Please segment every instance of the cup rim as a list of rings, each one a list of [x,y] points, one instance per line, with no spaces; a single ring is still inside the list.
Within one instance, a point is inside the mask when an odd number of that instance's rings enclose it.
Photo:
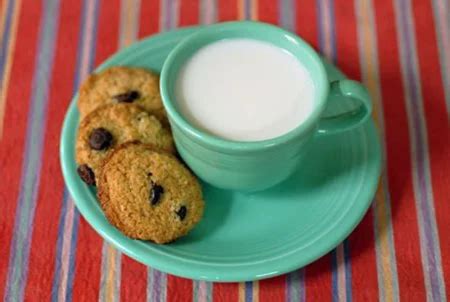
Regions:
[[[206,26],[203,28],[187,37],[174,47],[164,62],[160,78],[160,88],[162,101],[169,117],[180,128],[191,136],[213,148],[226,151],[252,151],[263,150],[287,143],[300,136],[312,128],[314,128],[316,123],[324,109],[329,89],[328,81],[325,69],[318,54],[309,44],[295,34],[273,25],[266,23],[255,21],[231,21]],[[256,141],[234,141],[216,136],[194,126],[177,110],[170,96],[168,85],[170,68],[175,63],[177,59],[193,42],[214,31],[228,29],[240,30],[243,25],[247,29],[268,30],[281,35],[288,39],[290,42],[298,44],[314,61],[317,66],[319,80],[316,87],[317,93],[315,97],[317,104],[309,116],[295,128],[279,136],[268,139]]]

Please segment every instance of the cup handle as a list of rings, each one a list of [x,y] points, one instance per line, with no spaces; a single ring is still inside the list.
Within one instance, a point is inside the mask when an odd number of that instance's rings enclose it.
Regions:
[[[369,94],[364,86],[359,82],[346,79],[330,82],[330,90],[329,97],[352,98],[358,100],[360,104],[356,109],[352,110],[332,116],[321,117],[318,127],[317,132],[318,135],[325,135],[337,133],[349,130],[357,127],[364,123],[369,117],[372,111],[372,105]]]

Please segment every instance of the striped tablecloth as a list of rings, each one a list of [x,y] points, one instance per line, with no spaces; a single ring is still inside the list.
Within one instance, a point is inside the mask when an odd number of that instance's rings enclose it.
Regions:
[[[450,140],[449,121],[450,99],[450,0],[278,0],[197,0],[193,1],[171,0],[82,0],[0,0],[0,297],[8,301],[23,300],[32,301],[63,300],[84,301],[167,301],[376,301],[445,301],[450,295]],[[66,109],[79,84],[93,68],[119,49],[142,37],[179,27],[234,19],[256,19],[276,24],[296,32],[334,62],[351,77],[364,81],[373,98],[376,118],[383,140],[385,166],[378,192],[367,215],[352,235],[332,252],[303,269],[269,280],[236,284],[223,284],[193,281],[172,276],[137,263],[105,243],[78,213],[64,185],[60,170],[58,151],[61,127]]]

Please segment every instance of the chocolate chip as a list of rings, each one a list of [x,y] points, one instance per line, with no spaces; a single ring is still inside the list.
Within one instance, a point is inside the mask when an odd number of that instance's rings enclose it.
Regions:
[[[140,97],[140,93],[138,91],[132,90],[127,92],[113,96],[113,97],[117,102],[122,103],[120,102],[130,103],[139,98]]]
[[[156,205],[160,200],[161,196],[164,192],[164,188],[162,186],[155,184],[152,181],[152,186],[150,190],[150,201],[152,205]]]
[[[103,128],[95,128],[91,133],[89,137],[89,144],[92,149],[97,150],[102,150],[107,149],[111,145],[113,138],[110,132],[107,130]]]
[[[77,168],[77,172],[82,180],[87,184],[90,185],[95,185],[95,177],[94,173],[90,167],[88,165],[84,164],[82,165],[81,165]]]
[[[179,210],[176,211],[176,214],[179,216],[180,220],[184,220],[185,216],[186,218],[187,210],[185,206],[181,206],[179,209]]]

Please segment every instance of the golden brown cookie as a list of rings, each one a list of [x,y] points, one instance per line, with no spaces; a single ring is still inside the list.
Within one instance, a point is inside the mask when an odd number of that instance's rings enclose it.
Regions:
[[[87,183],[92,185],[95,184],[95,179],[104,160],[109,154],[113,148],[126,142],[137,141],[153,145],[168,152],[174,153],[175,149],[172,137],[170,131],[162,126],[158,119],[137,105],[131,104],[115,104],[101,107],[92,112],[83,119],[79,128],[76,144],[76,160],[79,166],[78,171],[81,178]]]
[[[204,204],[200,185],[194,175],[176,159],[173,155],[163,152],[156,151],[150,147],[139,143],[127,143],[115,149],[105,162],[98,184],[98,195],[101,205],[108,220],[124,234],[134,239],[149,240],[160,244],[170,242],[188,233],[201,219],[204,209]]]
[[[141,68],[132,67],[116,66],[107,69],[98,73],[91,74],[81,86],[79,91],[78,104],[78,108],[80,112],[80,118],[82,119],[88,114],[97,108],[104,105],[122,103],[133,103],[142,106],[144,109],[153,114],[162,122],[164,126],[168,125],[167,117],[161,101],[159,90],[159,76],[151,71]]]

